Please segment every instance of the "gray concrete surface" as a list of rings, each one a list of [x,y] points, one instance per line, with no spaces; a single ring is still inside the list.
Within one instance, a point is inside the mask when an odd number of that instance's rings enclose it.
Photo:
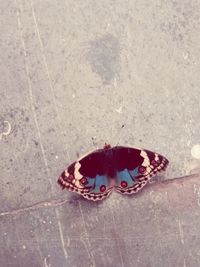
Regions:
[[[199,76],[200,40],[200,2],[196,0],[175,1],[117,0],[96,1],[92,0],[63,1],[37,0],[0,0],[1,51],[0,66],[0,205],[0,266],[25,267],[29,266],[38,267],[89,267],[166,267],[170,266],[183,267],[200,267],[200,175],[188,176],[199,172],[199,160],[191,156],[191,149],[200,142],[200,80]],[[161,180],[150,185],[135,196],[127,197],[114,193],[105,201],[98,203],[88,202],[75,194],[60,190],[56,183],[57,177],[64,168],[79,156],[106,143],[139,146],[162,153],[170,160],[170,165],[165,175]]]

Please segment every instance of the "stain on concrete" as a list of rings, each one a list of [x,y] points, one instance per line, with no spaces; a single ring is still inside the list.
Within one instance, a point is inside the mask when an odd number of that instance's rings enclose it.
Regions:
[[[117,38],[110,34],[105,34],[105,35],[92,41],[91,42],[89,46],[89,50],[87,54],[87,58],[91,66],[93,72],[97,73],[101,78],[104,83],[109,84],[116,76],[119,71],[120,61],[120,47],[119,42]]]

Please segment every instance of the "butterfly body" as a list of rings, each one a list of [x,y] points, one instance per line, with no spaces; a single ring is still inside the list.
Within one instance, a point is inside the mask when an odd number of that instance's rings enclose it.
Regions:
[[[120,193],[130,194],[138,192],[141,188],[145,186],[150,178],[158,172],[165,169],[168,164],[168,160],[161,155],[147,150],[137,148],[118,146],[112,147],[106,144],[103,149],[99,149],[85,156],[71,164],[61,175],[58,180],[58,182],[62,187],[80,194],[84,197],[91,200],[100,200],[106,197],[114,190]]]

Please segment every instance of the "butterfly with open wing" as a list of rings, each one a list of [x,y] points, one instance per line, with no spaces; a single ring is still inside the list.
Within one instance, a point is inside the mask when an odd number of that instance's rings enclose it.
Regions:
[[[118,146],[112,147],[106,143],[104,147],[105,148],[96,150],[84,156],[70,165],[59,177],[58,182],[63,189],[66,188],[71,191],[77,192],[87,199],[95,201],[104,199],[106,197],[114,190],[123,194],[129,194],[136,193],[140,190],[147,184],[149,180],[159,172],[165,170],[169,162],[165,157],[157,153],[152,152],[148,150],[130,147]]]

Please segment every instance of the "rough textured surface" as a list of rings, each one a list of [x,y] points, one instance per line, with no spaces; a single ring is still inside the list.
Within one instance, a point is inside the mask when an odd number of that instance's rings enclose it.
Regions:
[[[199,160],[192,158],[191,153],[192,147],[200,142],[200,81],[199,77],[200,39],[200,2],[196,0],[171,1],[123,0],[105,0],[101,1],[85,0],[71,1],[8,0],[0,2],[1,55],[0,66],[0,204],[0,265],[16,267],[31,266],[58,267],[71,266],[109,267],[107,266],[137,267],[200,266],[200,176],[186,177],[181,179],[171,180],[169,179],[199,172]],[[171,163],[165,178],[171,181],[154,183],[136,196],[128,197],[114,194],[104,202],[92,203],[66,191],[61,192],[56,183],[57,177],[65,167],[79,156],[98,147],[102,147],[105,142],[124,145],[131,144],[159,152],[167,157]]]

